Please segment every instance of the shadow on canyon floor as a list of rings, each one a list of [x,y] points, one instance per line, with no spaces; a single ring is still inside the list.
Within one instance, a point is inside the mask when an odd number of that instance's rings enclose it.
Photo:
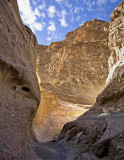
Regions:
[[[61,144],[58,142],[49,142],[47,143],[43,143],[37,144],[39,145],[35,147],[34,150],[38,157],[41,158],[43,159],[41,160],[73,160],[74,158],[74,148],[72,148],[66,143]]]

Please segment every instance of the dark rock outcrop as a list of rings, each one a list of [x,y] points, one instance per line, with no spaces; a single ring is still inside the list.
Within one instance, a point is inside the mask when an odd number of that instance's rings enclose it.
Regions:
[[[124,24],[123,26],[124,20],[124,1],[111,13],[111,18],[109,38],[109,46],[111,51],[112,51],[110,59],[112,63],[109,69],[109,74],[108,78],[109,79],[107,86],[97,98],[95,103],[93,107],[82,116],[75,121],[68,123],[64,126],[59,138],[60,139],[68,141],[74,146],[76,151],[75,155],[75,159],[82,160],[101,160],[99,159],[108,160],[120,160],[124,159],[124,88],[123,86],[124,82],[123,75],[124,67],[123,63],[124,49]],[[111,74],[111,79],[110,77]]]
[[[85,23],[77,29],[67,34],[65,40],[58,42],[51,43],[51,45],[47,47],[45,46],[38,46],[39,50],[37,62],[38,69],[38,73],[41,80],[40,84],[41,84],[44,89],[51,91],[57,94],[59,99],[67,101],[76,103],[89,104],[93,104],[98,94],[101,92],[105,85],[105,81],[107,77],[108,73],[108,59],[109,55],[108,40],[108,35],[109,23],[103,21],[97,20],[92,20]]]
[[[31,150],[30,140],[31,134],[31,127],[33,118],[39,104],[40,98],[40,92],[36,75],[36,53],[37,41],[34,34],[32,32],[28,27],[24,26],[22,22],[20,17],[16,0],[1,0],[0,3],[0,85],[0,144],[0,160],[9,160],[14,159],[18,160],[25,159],[33,159],[33,153]]]

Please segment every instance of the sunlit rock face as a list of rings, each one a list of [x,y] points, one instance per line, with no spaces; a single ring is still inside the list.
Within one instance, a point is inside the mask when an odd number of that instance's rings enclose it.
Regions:
[[[76,103],[89,104],[93,104],[97,95],[101,92],[105,85],[105,81],[107,77],[108,73],[108,59],[109,55],[108,42],[108,33],[109,23],[103,21],[97,20],[93,20],[85,23],[77,29],[67,34],[65,40],[58,42],[51,43],[51,45],[47,47],[45,46],[39,46],[38,57],[37,62],[38,66],[38,70],[39,76],[41,80],[40,85],[41,83],[42,87],[57,94],[58,98],[62,100]]]
[[[123,14],[124,16],[123,4],[119,6],[112,12],[111,17],[111,21],[109,29],[110,30],[109,37],[109,47],[111,51],[111,56],[109,58],[109,74],[107,80],[107,84],[111,82],[112,81],[117,78],[116,76],[118,76],[118,78],[119,80],[123,74],[123,69],[121,69],[121,72],[119,72],[119,75],[117,75],[117,70],[120,68],[123,68],[124,62],[124,18]]]
[[[109,70],[110,70],[108,78],[108,82],[107,86],[96,99],[96,103],[92,106],[90,110],[76,120],[66,124],[63,128],[61,133],[59,139],[66,141],[70,141],[70,144],[73,144],[73,148],[75,145],[75,159],[80,160],[110,160],[110,159],[115,160],[120,160],[124,159],[124,73],[123,57],[124,51],[123,47],[124,43],[124,25],[123,27],[124,19],[124,1],[111,13],[111,18],[109,38],[109,46],[112,53],[109,59]]]
[[[42,99],[40,104],[36,115],[34,121],[33,126],[33,130],[38,141],[41,142],[47,142],[53,140],[53,138],[59,134],[64,124],[73,120],[74,120],[85,112],[89,109],[89,106],[83,105],[84,106],[79,106],[72,103],[61,101],[57,98],[56,94],[48,91],[41,91],[41,99]]]
[[[31,149],[31,145],[29,144],[31,132],[32,121],[40,100],[40,92],[37,79],[35,72],[36,58],[36,50],[37,42],[35,37],[31,30],[28,27],[24,26],[20,18],[20,17],[16,0],[1,0],[0,3],[0,160],[9,160],[14,159],[18,160],[25,159],[31,160],[36,158],[33,153]]]
[[[52,140],[61,130],[64,124],[70,121],[74,120],[88,110],[90,106],[95,100],[95,98],[102,89],[103,89],[108,72],[107,60],[109,56],[109,50],[107,46],[108,33],[108,29],[109,23],[98,20],[93,20],[88,22],[87,22],[76,30],[67,34],[65,40],[60,42],[56,42],[47,47],[48,46],[39,45],[38,48],[37,69],[37,73],[39,82],[41,89],[41,102],[34,120],[33,129],[35,134],[38,141],[42,142],[46,142]],[[76,105],[81,103],[84,105]]]
[[[70,102],[62,101],[57,97],[56,93],[49,91],[45,90],[40,84],[41,96],[41,101],[33,122],[33,129],[35,136],[38,141],[43,143],[48,142],[54,139],[60,132],[63,127],[66,123],[76,119],[78,117],[87,111],[91,106],[89,105],[81,105],[75,104]],[[36,67],[36,71],[38,79],[39,85],[41,82],[41,81],[38,70],[38,67]],[[37,48],[40,49],[41,52],[41,48]]]

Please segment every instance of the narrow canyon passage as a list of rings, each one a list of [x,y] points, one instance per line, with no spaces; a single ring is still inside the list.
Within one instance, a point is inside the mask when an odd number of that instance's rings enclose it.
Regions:
[[[61,131],[64,125],[69,122],[74,120],[83,114],[88,110],[90,109],[91,105],[81,104],[76,104],[74,103],[61,100],[57,97],[56,93],[51,92],[46,90],[40,85],[41,95],[41,101],[34,119],[33,122],[33,131],[37,140],[36,143],[37,144],[35,147],[34,151],[38,156],[44,160],[74,160],[75,148],[65,142],[57,142],[56,139]],[[40,83],[40,79],[37,72],[38,79]],[[37,143],[37,141],[39,142],[41,143]]]
[[[95,19],[84,23],[84,24],[75,30],[66,34],[65,40],[58,42],[53,42],[48,46],[38,45],[37,56],[37,65],[36,71],[40,87],[41,93],[41,101],[33,122],[33,130],[38,141],[44,143],[50,141],[59,134],[65,124],[71,121],[76,120],[76,118],[84,114],[95,102],[97,95],[102,91],[105,86],[105,81],[107,77],[108,71],[108,59],[110,52],[107,44],[108,42],[108,35],[109,23],[99,20]]]
[[[53,140],[53,138],[59,134],[63,127],[66,123],[74,120],[81,115],[87,111],[90,107],[90,105],[82,105],[66,102],[58,99],[58,98],[55,93],[53,93],[49,91],[41,91],[41,102],[33,122],[33,130],[38,141],[44,143]]]
[[[23,24],[19,12],[17,0],[0,0],[0,160],[124,160],[124,0],[114,9],[111,15],[111,19],[110,23],[97,19],[91,20],[86,22],[75,30],[67,33],[64,40],[52,43],[48,46],[39,45],[35,35],[30,28]],[[26,4],[24,0],[20,0],[20,4]],[[27,4],[29,5],[30,0],[27,0]]]
[[[38,155],[39,158],[40,156],[41,160],[74,160],[74,156],[75,152],[74,148],[70,147],[67,143],[51,142],[47,142],[49,143],[43,143],[43,144],[41,143],[34,148],[34,152]]]

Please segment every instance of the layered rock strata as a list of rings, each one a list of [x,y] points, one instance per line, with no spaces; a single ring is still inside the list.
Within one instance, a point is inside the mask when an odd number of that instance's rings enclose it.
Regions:
[[[108,40],[108,33],[109,23],[103,21],[97,20],[92,20],[85,23],[77,29],[67,34],[65,40],[58,42],[51,43],[51,45],[47,47],[48,46],[39,46],[38,57],[37,61],[38,71],[39,76],[41,80],[40,84],[41,84],[44,89],[51,91],[57,94],[58,98],[62,100],[76,103],[89,104],[94,104],[96,97],[101,91],[104,88],[106,79],[108,74],[108,59],[109,55]]]
[[[33,159],[33,153],[31,150],[30,141],[31,129],[32,121],[40,100],[40,92],[36,75],[36,51],[37,41],[35,36],[29,28],[23,25],[20,17],[16,0],[1,0],[0,3],[0,85],[0,144],[0,160],[23,159]]]
[[[124,69],[123,60],[124,51],[123,47],[124,43],[124,2],[123,2],[112,12],[111,17],[110,29],[109,38],[109,45],[111,52],[111,57],[109,58],[109,62],[110,66],[107,86],[97,98],[96,102],[90,110],[86,112],[83,116],[80,117],[75,121],[68,123],[64,126],[59,138],[65,141],[70,141],[70,144],[73,144],[73,148],[75,145],[75,159],[82,160],[88,160],[86,159],[93,160],[102,160],[100,159],[109,160],[120,160],[124,159],[124,88],[123,84],[124,82],[123,73]]]

